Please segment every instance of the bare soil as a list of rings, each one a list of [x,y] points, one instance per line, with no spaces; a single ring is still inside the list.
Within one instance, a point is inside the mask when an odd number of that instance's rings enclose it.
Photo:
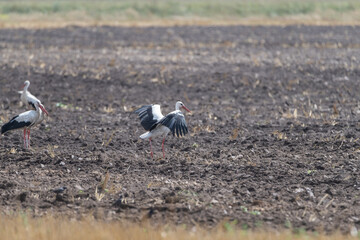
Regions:
[[[79,218],[91,215],[98,219],[143,222],[214,226],[225,221],[231,221],[244,228],[288,228],[348,232],[354,226],[360,229],[360,168],[359,155],[360,145],[359,104],[360,82],[360,27],[341,26],[331,27],[299,26],[277,27],[252,27],[240,26],[218,27],[197,27],[193,26],[133,28],[132,27],[70,27],[54,29],[0,29],[0,120],[4,123],[13,116],[26,110],[19,103],[19,89],[25,79],[31,80],[30,91],[42,100],[51,115],[40,126],[32,131],[32,150],[23,150],[21,130],[0,137],[0,203],[2,213],[27,212],[34,216],[50,214]],[[137,137],[144,132],[132,111],[144,104],[160,103],[164,114],[171,111],[179,98],[193,113],[185,115],[190,133],[184,138],[178,139],[169,135],[165,143],[166,159],[162,158],[161,139],[154,139],[155,159],[150,158],[148,142]],[[61,194],[52,191],[63,186],[68,188]],[[99,202],[95,193],[96,189],[105,196]],[[109,177],[106,184],[102,184],[107,172]]]

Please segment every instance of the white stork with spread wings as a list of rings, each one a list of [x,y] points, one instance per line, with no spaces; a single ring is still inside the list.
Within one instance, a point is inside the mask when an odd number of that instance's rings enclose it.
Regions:
[[[156,104],[148,105],[143,106],[135,111],[139,116],[142,125],[147,132],[141,135],[140,138],[145,139],[150,139],[150,144],[151,156],[153,159],[153,153],[151,143],[151,138],[159,136],[163,137],[162,145],[163,157],[165,158],[164,144],[166,136],[170,132],[178,137],[186,135],[188,131],[187,125],[183,114],[180,109],[184,109],[189,112],[191,111],[180,101],[177,101],[175,107],[175,111],[171,112],[165,116],[163,116],[160,109],[160,105]]]

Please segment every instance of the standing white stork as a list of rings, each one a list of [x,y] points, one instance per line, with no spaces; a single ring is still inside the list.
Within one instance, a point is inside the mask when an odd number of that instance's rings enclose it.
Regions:
[[[29,110],[34,109],[32,110],[36,110],[35,105],[37,103],[38,103],[45,109],[46,115],[47,113],[47,112],[44,106],[38,98],[37,98],[28,91],[28,89],[30,85],[30,81],[28,80],[26,80],[23,85],[23,87],[22,85],[23,91],[18,91],[21,95],[21,101],[25,104],[23,105],[28,106]],[[44,119],[44,114],[42,110],[40,108],[40,112],[39,117],[34,126],[40,124]]]
[[[163,156],[165,158],[164,144],[166,136],[171,131],[174,137],[176,132],[177,137],[183,136],[187,134],[188,130],[184,115],[183,114],[180,109],[182,108],[189,112],[191,111],[180,101],[177,101],[175,107],[175,111],[171,112],[164,117],[161,112],[160,105],[156,104],[148,105],[143,106],[135,111],[139,116],[142,125],[144,129],[148,131],[140,136],[141,139],[150,139],[150,144],[151,156],[153,159],[153,154],[151,142],[151,138],[159,136],[163,136],[162,146]]]
[[[43,118],[42,113],[42,111],[48,115],[48,113],[43,105],[39,102],[35,102],[34,106],[36,110],[30,110],[20,114],[12,118],[8,123],[4,124],[1,128],[1,134],[3,134],[11,130],[22,129],[24,129],[24,147],[29,149],[30,145],[30,129],[41,122]],[[26,131],[28,134],[27,140],[26,137]]]
[[[38,101],[41,105],[41,101],[29,92],[28,89],[30,85],[30,81],[28,80],[26,80],[22,86],[23,90],[17,92],[21,94],[21,100],[24,104],[26,106],[30,109],[36,110],[35,105]]]

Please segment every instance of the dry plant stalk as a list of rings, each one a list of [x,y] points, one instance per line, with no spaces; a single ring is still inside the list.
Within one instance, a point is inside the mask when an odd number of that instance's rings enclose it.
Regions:
[[[95,193],[95,197],[98,202],[100,202],[105,196],[105,194],[103,192],[99,193],[98,192],[98,188],[96,185]]]
[[[15,154],[17,152],[15,148],[12,148],[8,151],[12,154]]]
[[[105,196],[105,191],[109,178],[109,174],[108,171],[105,175],[105,176],[104,180],[100,186],[100,191],[98,191],[98,186],[96,186],[95,191],[95,196],[96,200],[100,202]]]
[[[55,156],[54,147],[49,144],[48,143],[47,148],[48,152],[51,158],[54,158]]]
[[[115,111],[114,107],[113,109],[112,106],[107,106],[109,107],[104,106],[103,109],[104,112],[107,113],[114,113]]]
[[[333,105],[333,114],[335,117],[339,116],[339,110],[338,112],[335,102]]]
[[[114,130],[106,143],[104,141],[102,142],[102,146],[108,146],[112,140],[114,135],[116,131]]]
[[[108,171],[105,175],[104,181],[103,182],[101,186],[101,191],[105,191],[109,178],[109,174]]]
[[[230,140],[234,140],[238,137],[239,131],[238,127],[237,129],[236,127],[234,130],[233,128],[232,134],[229,138]]]
[[[290,119],[291,118],[297,119],[298,115],[298,113],[297,109],[293,109],[295,110],[292,112],[290,110],[287,112],[282,114],[283,117],[286,118]]]
[[[274,131],[272,134],[279,140],[286,140],[287,138],[286,133],[279,132],[278,130]]]

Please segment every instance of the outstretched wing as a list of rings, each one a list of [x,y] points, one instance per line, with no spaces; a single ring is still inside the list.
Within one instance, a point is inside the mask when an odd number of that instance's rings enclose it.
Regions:
[[[135,111],[134,112],[138,114],[141,122],[141,124],[144,128],[144,129],[148,131],[164,117],[161,112],[160,107],[160,105],[156,105],[147,105],[143,106]]]
[[[176,132],[177,137],[186,135],[188,132],[188,130],[184,115],[179,111],[177,112],[169,113],[168,115],[159,122],[159,124],[163,125],[169,128],[174,136]]]

